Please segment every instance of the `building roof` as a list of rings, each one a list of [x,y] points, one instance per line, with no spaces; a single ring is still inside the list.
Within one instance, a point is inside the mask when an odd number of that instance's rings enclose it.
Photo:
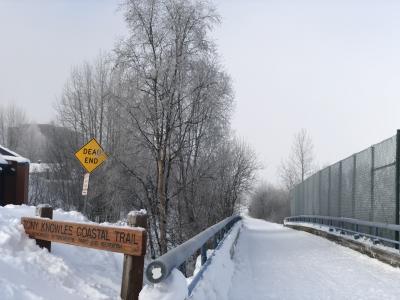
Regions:
[[[27,159],[14,152],[9,149],[5,147],[0,145],[0,165],[8,165],[8,162],[11,161],[15,161],[19,163],[30,163],[29,159]]]

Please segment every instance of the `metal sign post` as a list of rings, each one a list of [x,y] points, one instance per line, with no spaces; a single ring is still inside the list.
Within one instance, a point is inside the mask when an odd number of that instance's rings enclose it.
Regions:
[[[84,209],[85,215],[87,212],[87,197],[89,181],[90,173],[85,173],[83,182],[82,195],[84,199]]]
[[[86,196],[88,192],[88,188],[90,173],[85,173],[83,182],[82,195],[85,196]]]

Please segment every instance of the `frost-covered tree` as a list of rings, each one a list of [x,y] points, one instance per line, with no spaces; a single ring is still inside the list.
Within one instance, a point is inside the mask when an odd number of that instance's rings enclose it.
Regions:
[[[266,183],[263,183],[256,187],[250,198],[249,213],[252,217],[264,219],[271,222],[282,223],[284,218],[290,215],[289,195],[288,191],[274,186]]]
[[[28,123],[28,119],[25,110],[18,106],[14,104],[10,104],[2,107],[0,104],[0,144],[8,147],[15,150],[19,144],[22,140],[21,138],[22,130],[21,126]]]
[[[308,133],[305,129],[301,129],[298,133],[295,134],[292,145],[291,152],[288,158],[281,163],[280,170],[280,175],[283,183],[288,190],[292,189],[295,185],[299,183],[304,181],[306,177],[310,176],[315,169],[314,155],[312,139]]]
[[[212,5],[204,1],[156,0],[124,1],[122,8],[131,34],[116,47],[114,55],[100,57],[93,63],[87,63],[75,68],[66,84],[58,104],[58,123],[69,131],[55,133],[53,145],[60,147],[50,149],[60,168],[57,172],[60,178],[58,186],[60,193],[69,193],[65,198],[67,207],[75,204],[73,197],[80,194],[81,182],[76,180],[83,171],[71,153],[93,136],[100,141],[109,157],[105,165],[94,172],[89,189],[89,217],[97,216],[117,218],[132,209],[145,208],[149,214],[149,251],[152,256],[164,253],[170,248],[186,240],[200,231],[234,212],[243,193],[249,189],[257,167],[255,155],[246,144],[235,139],[230,129],[230,121],[233,103],[233,96],[230,79],[220,64],[215,46],[210,37],[210,32],[219,19]],[[68,138],[62,139],[58,134],[67,134]],[[74,184],[68,189],[67,184]]]
[[[109,55],[102,53],[92,62],[85,62],[81,65],[74,67],[65,85],[60,99],[57,104],[57,112],[59,125],[69,130],[53,132],[55,144],[48,146],[54,160],[60,168],[55,171],[60,176],[75,182],[75,190],[79,191],[82,183],[83,170],[73,154],[90,139],[95,138],[110,156],[104,165],[96,170],[91,178],[88,196],[88,208],[87,215],[104,219],[119,217],[122,208],[120,202],[119,185],[115,184],[117,166],[114,160],[116,156],[120,141],[124,133],[123,127],[124,123],[122,109],[116,99],[118,94],[120,81],[118,77],[119,73],[113,70],[115,64]],[[57,140],[60,134],[67,134],[69,139]],[[63,193],[67,193],[67,189],[59,189]],[[82,199],[79,205],[83,206]]]
[[[156,198],[151,201],[157,203],[155,216],[158,216],[160,253],[166,253],[168,246],[167,237],[171,188],[171,176],[173,165],[182,159],[182,153],[188,149],[195,130],[199,133],[204,122],[220,113],[222,117],[226,114],[224,109],[230,106],[231,94],[229,79],[220,68],[209,32],[218,21],[218,17],[210,3],[203,1],[149,0],[131,0],[125,2],[125,18],[131,33],[129,37],[123,41],[118,49],[118,65],[126,71],[126,78],[130,83],[132,90],[124,100],[126,109],[129,114],[132,132],[141,145],[149,150],[152,165],[156,173],[155,188]]]

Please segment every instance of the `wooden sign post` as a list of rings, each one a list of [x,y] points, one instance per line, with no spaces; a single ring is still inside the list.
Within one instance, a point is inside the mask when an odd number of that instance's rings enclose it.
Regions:
[[[105,226],[62,221],[55,221],[51,219],[53,213],[52,208],[48,205],[41,205],[37,207],[37,214],[41,217],[22,217],[21,221],[26,233],[30,238],[34,238],[39,246],[47,249],[51,252],[51,242],[56,242],[108,251],[123,253],[124,255],[123,275],[121,289],[121,296],[123,300],[137,300],[142,287],[143,280],[144,257],[146,250],[146,245],[147,239],[146,235],[147,217],[146,213],[136,212],[132,212],[128,214],[128,223],[129,227]]]
[[[53,219],[53,209],[50,205],[46,204],[41,204],[36,207],[36,216],[43,218]],[[50,253],[51,251],[51,242],[49,241],[38,239],[36,239],[36,243],[39,247],[44,248],[46,248]]]
[[[138,300],[138,296],[142,288],[143,284],[144,257],[145,256],[140,256],[124,255],[123,273],[122,277],[121,294],[121,299],[126,300]],[[138,226],[142,228],[147,228],[147,214],[138,212],[132,212],[128,214],[128,218],[127,220],[128,226],[132,226],[134,227]]]

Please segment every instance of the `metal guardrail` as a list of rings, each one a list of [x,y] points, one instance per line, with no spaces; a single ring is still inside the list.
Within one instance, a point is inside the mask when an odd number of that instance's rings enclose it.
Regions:
[[[328,226],[332,229],[337,229],[342,233],[346,233],[354,234],[354,237],[357,239],[362,236],[368,237],[373,239],[374,243],[378,243],[381,241],[383,241],[393,245],[398,249],[400,244],[399,240],[397,238],[400,231],[400,225],[386,223],[372,222],[349,218],[341,217],[320,216],[316,215],[301,215],[299,216],[288,217],[284,219],[284,224],[291,223],[310,223],[324,225]],[[390,231],[395,233],[395,239],[388,238],[382,236],[382,230]],[[360,226],[366,227],[368,229],[369,233],[360,230]]]
[[[226,233],[230,231],[232,227],[237,221],[241,220],[241,216],[232,216],[208,228],[182,244],[176,247],[154,260],[147,266],[145,274],[149,282],[154,283],[158,283],[166,279],[174,268],[179,268],[187,259],[200,250],[201,256],[201,265],[205,268],[205,264],[209,265],[209,259],[207,259],[207,244],[209,240],[213,239],[214,249],[217,249],[221,245]],[[189,287],[189,294],[201,276],[202,272],[198,272],[194,277]]]

